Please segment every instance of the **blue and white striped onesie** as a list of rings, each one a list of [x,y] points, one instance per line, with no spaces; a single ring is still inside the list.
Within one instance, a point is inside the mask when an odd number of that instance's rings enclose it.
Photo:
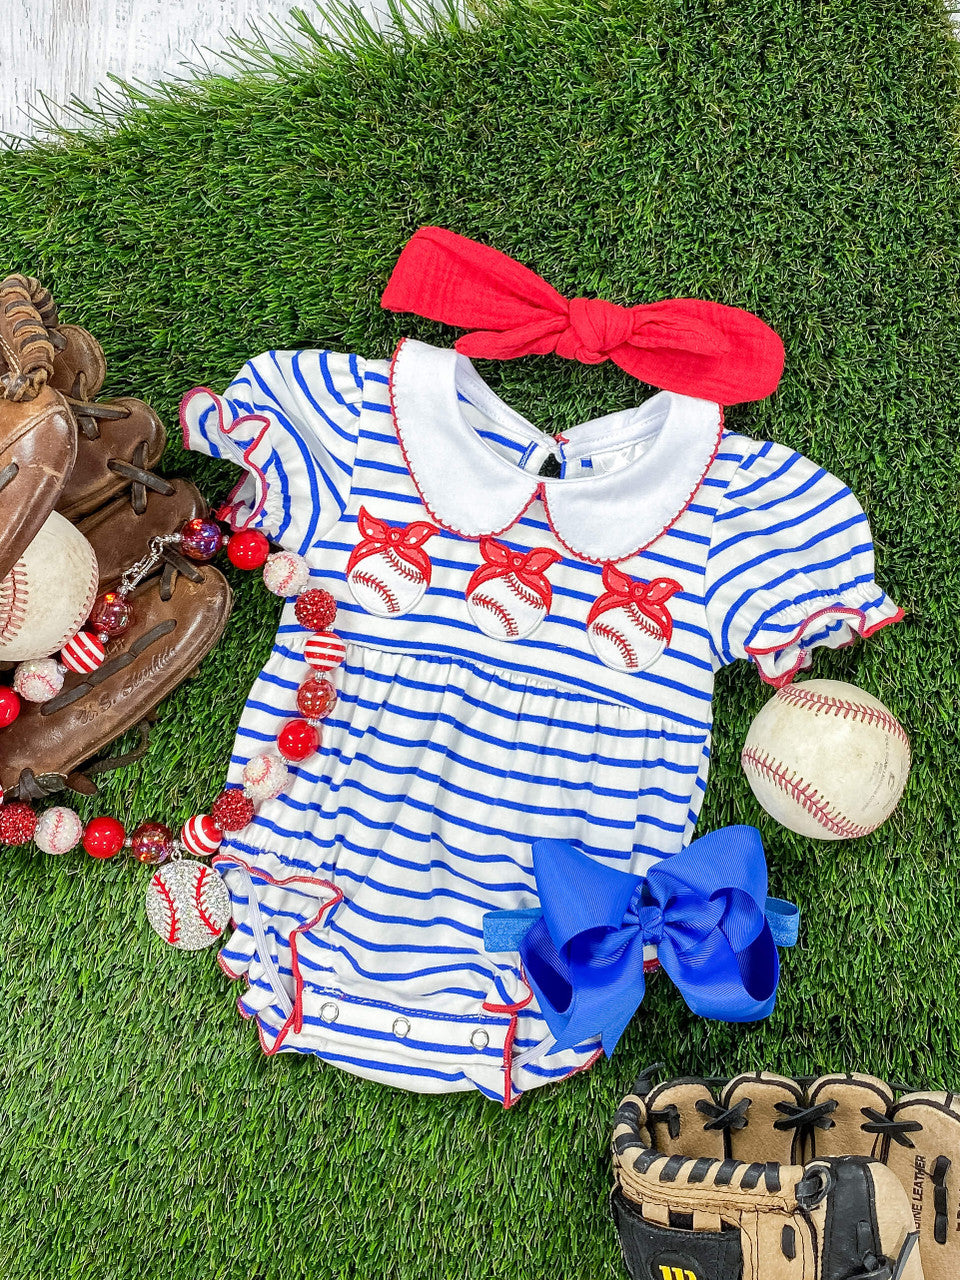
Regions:
[[[333,673],[340,700],[323,726],[320,752],[292,770],[292,784],[224,845],[220,867],[231,890],[235,928],[220,957],[226,972],[247,980],[240,1011],[257,1021],[264,1050],[309,1052],[356,1074],[427,1093],[476,1089],[508,1104],[523,1091],[591,1065],[598,1041],[556,1054],[515,954],[483,951],[483,916],[489,911],[537,906],[530,847],[537,838],[563,839],[618,868],[640,873],[691,840],[707,779],[714,672],[736,658],[752,658],[765,680],[783,684],[808,663],[813,645],[840,646],[901,616],[875,582],[871,536],[861,507],[841,482],[790,449],[724,432],[719,405],[668,392],[551,438],[495,397],[463,356],[407,339],[391,362],[314,351],[266,353],[247,364],[221,398],[200,388],[185,398],[182,414],[186,445],[244,467],[233,518],[308,559],[312,581],[338,599],[337,631],[347,644],[346,662]],[[292,600],[285,607],[274,648],[245,705],[227,782],[239,786],[245,761],[271,747],[309,670]]]

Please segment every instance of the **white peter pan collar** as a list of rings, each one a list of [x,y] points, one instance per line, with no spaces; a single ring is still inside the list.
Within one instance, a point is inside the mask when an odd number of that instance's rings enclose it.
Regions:
[[[567,458],[583,458],[650,439],[640,456],[613,471],[567,478],[544,478],[535,473],[548,454],[557,457],[557,441],[512,410],[484,383],[469,360],[455,352],[408,339],[399,344],[391,369],[391,395],[398,439],[412,477],[431,517],[444,528],[469,538],[505,533],[539,494],[550,525],[559,541],[577,557],[597,563],[627,559],[657,539],[687,507],[717,452],[723,425],[720,405],[664,390],[640,405],[572,428],[561,437]],[[490,447],[465,417],[458,392],[516,439],[527,442],[534,467],[528,471]]]

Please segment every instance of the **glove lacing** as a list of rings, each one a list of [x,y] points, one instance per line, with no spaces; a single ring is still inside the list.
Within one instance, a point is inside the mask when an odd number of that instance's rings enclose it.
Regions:
[[[752,1099],[746,1097],[730,1108],[724,1108],[704,1100],[698,1100],[695,1105],[698,1112],[711,1118],[703,1126],[704,1131],[731,1130],[738,1131],[746,1127],[748,1122],[746,1113],[752,1104]]]
[[[913,1149],[915,1144],[906,1136],[908,1133],[922,1131],[922,1123],[914,1121],[892,1119],[870,1107],[861,1108],[861,1113],[868,1121],[860,1126],[864,1132],[879,1134],[889,1137],[902,1146]]]
[[[775,1104],[775,1109],[784,1117],[773,1122],[773,1128],[783,1131],[795,1128],[807,1129],[815,1127],[825,1130],[835,1127],[835,1122],[829,1118],[838,1106],[837,1100],[829,1100],[809,1107],[801,1107],[785,1102]]]

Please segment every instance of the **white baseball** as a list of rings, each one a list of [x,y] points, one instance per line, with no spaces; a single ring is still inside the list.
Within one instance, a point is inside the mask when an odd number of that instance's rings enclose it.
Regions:
[[[641,671],[652,665],[665,649],[666,638],[660,626],[641,611],[635,603],[631,602],[607,610],[594,619],[588,628],[588,638],[597,657],[610,668],[628,672]]]
[[[244,792],[256,805],[280,795],[288,784],[290,777],[286,762],[274,753],[264,753],[252,757],[243,768]]]
[[[87,619],[97,594],[99,573],[95,553],[87,539],[65,518],[53,511],[48,517],[22,556],[0,583],[0,661],[17,661],[48,656],[60,650],[66,642],[78,632]]]
[[[512,573],[506,576],[491,579],[478,584],[467,598],[468,611],[476,626],[485,634],[493,638],[516,640],[528,637],[546,616],[547,609],[539,594],[523,583]]]
[[[230,898],[225,882],[216,870],[192,859],[176,859],[155,870],[146,891],[146,913],[151,926],[163,940],[180,950],[199,950],[211,945],[220,937],[230,919]]]
[[[392,617],[402,615],[415,607],[424,595],[428,582],[420,569],[401,558],[393,548],[389,546],[383,550],[364,557],[354,566],[347,578],[348,585],[355,600],[366,612],[382,617]]]
[[[53,855],[63,854],[72,850],[80,841],[84,828],[83,823],[75,811],[65,806],[54,806],[42,813],[38,820],[34,836],[35,843],[42,852]]]
[[[305,588],[310,576],[309,566],[303,557],[295,553],[287,551],[281,551],[268,556],[263,568],[263,579],[266,586],[272,593],[282,597],[296,596]]]
[[[860,837],[873,831],[893,812],[904,790],[910,767],[910,743],[906,732],[888,709],[874,696],[851,684],[828,680],[809,680],[779,688],[751,723],[740,758],[753,793],[766,811],[786,828],[807,836],[830,840]]]
[[[47,702],[59,694],[64,684],[64,672],[54,658],[41,658],[20,662],[15,670],[12,687],[19,696],[27,701],[39,703]]]

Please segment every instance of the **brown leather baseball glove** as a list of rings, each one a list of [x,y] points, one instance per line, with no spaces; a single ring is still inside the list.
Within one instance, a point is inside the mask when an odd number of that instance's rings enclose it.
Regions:
[[[0,577],[8,572],[53,509],[75,523],[95,549],[102,591],[116,585],[122,574],[145,557],[156,561],[132,597],[136,619],[126,632],[109,643],[104,665],[86,675],[67,672],[62,691],[48,703],[24,703],[17,721],[0,732],[0,785],[9,798],[36,799],[69,787],[89,794],[97,789],[91,775],[129,759],[101,761],[81,773],[80,767],[131,727],[144,726],[159,702],[193,672],[222,634],[231,605],[230,587],[218,569],[183,559],[170,538],[189,519],[207,512],[197,488],[185,480],[169,480],[154,472],[167,438],[159,418],[143,401],[130,397],[98,400],[107,368],[101,345],[83,328],[61,324],[51,295],[32,277],[10,276],[0,286]]]
[[[954,1280],[960,1273],[960,1097],[950,1093],[910,1093],[897,1097],[889,1084],[868,1075],[839,1074],[801,1081],[768,1073],[741,1075],[718,1087],[693,1077],[651,1087],[649,1074],[639,1080],[616,1114],[613,1138],[614,1188],[611,1202],[627,1269],[635,1280]]]

